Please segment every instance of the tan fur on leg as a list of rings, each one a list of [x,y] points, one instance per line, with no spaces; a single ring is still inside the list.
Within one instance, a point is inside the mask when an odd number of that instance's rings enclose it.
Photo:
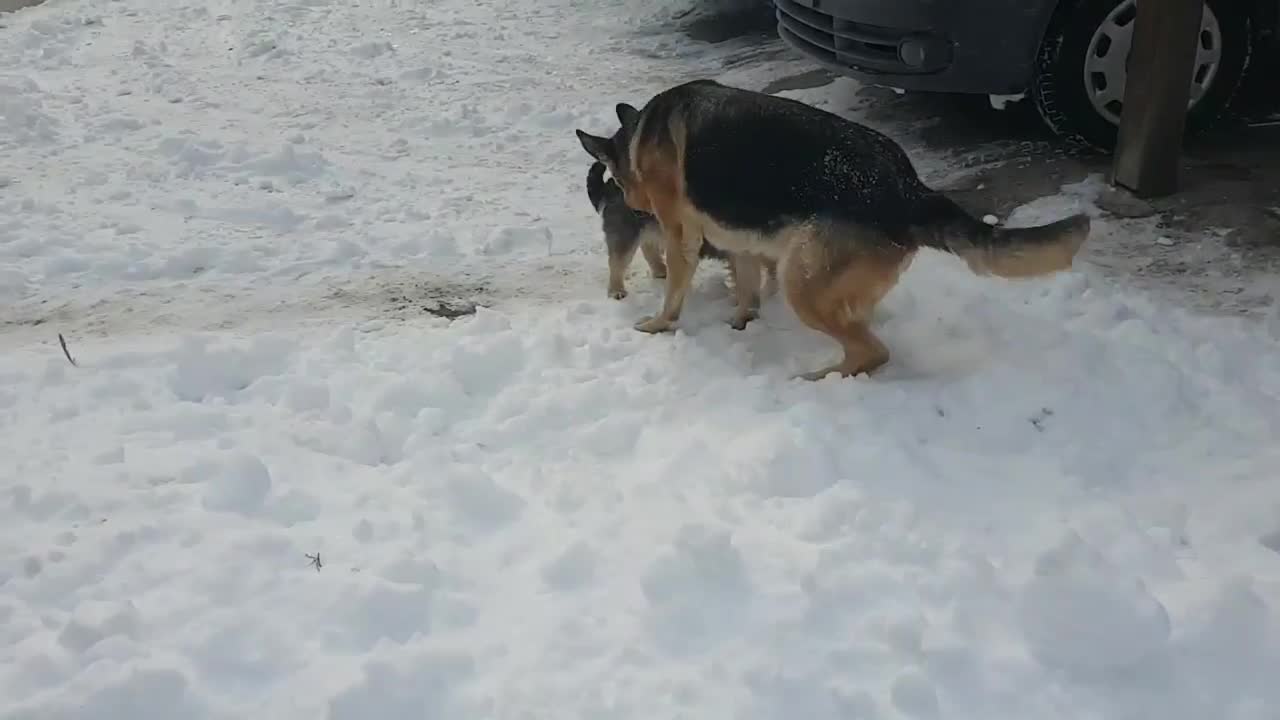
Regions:
[[[700,235],[694,235],[697,239],[696,244],[687,242],[683,226],[678,222],[672,227],[664,224],[665,248],[665,257],[667,265],[666,285],[662,310],[658,315],[643,320],[635,325],[636,330],[649,333],[666,332],[672,330],[679,318],[699,260],[698,251],[702,240]]]
[[[640,247],[643,255],[650,268],[652,277],[656,279],[664,279],[667,275],[667,269],[664,261],[661,246],[662,234],[653,232],[645,232],[642,236]]]
[[[749,322],[757,317],[760,301],[761,262],[757,257],[742,253],[734,253],[730,259],[730,266],[734,279],[734,292],[736,303],[736,310],[731,325],[735,330],[743,330]]]
[[[663,250],[667,267],[666,284],[662,310],[658,315],[643,320],[635,325],[636,330],[649,333],[671,331],[679,318],[698,263],[703,234],[701,228],[687,226],[682,217],[682,184],[673,151],[657,151],[638,159],[643,178],[641,186],[632,191],[637,203],[645,207],[657,218],[663,234]]]
[[[664,234],[664,252],[667,269],[666,285],[662,311],[658,315],[635,324],[637,330],[653,333],[671,330],[679,318],[699,260],[699,252],[704,234],[701,227],[688,225],[683,213],[688,203],[685,193],[682,164],[684,137],[683,124],[674,121],[668,128],[668,141],[640,142],[646,136],[643,128],[636,128],[629,150],[632,167],[633,182],[624,184],[624,193],[627,203],[633,208],[649,212],[657,218]]]
[[[891,353],[881,340],[872,333],[865,323],[847,323],[839,329],[840,336],[836,338],[841,342],[845,354],[840,362],[819,370],[798,374],[798,378],[813,381],[822,379],[834,372],[844,377],[865,373],[870,374],[888,362]]]
[[[862,244],[878,249],[832,253],[831,244],[807,237],[792,248],[785,265],[783,283],[789,305],[806,325],[831,337],[842,345],[843,357],[840,362],[818,371],[801,374],[802,379],[817,380],[835,371],[843,377],[872,372],[888,362],[890,351],[869,328],[868,322],[876,305],[894,287],[914,256],[914,251],[881,249],[884,245]]]

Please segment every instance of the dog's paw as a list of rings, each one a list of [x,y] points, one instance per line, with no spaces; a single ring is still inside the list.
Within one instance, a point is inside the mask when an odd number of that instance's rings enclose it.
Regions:
[[[730,323],[731,328],[739,331],[744,330],[750,322],[758,318],[758,314],[754,309],[746,313],[736,313]]]
[[[835,366],[814,371],[804,372],[800,372],[790,375],[790,379],[809,382],[816,382],[824,379],[833,374],[842,378],[846,376],[838,370]]]
[[[671,331],[674,327],[674,322],[660,316],[653,317],[644,319],[634,325],[635,330],[647,333],[659,333]]]
[[[611,289],[607,292],[609,297],[615,300],[620,300],[626,298],[628,294],[627,290],[623,288],[617,289]]]

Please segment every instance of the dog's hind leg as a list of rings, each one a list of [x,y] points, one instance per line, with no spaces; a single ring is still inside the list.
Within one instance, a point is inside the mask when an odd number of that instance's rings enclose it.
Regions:
[[[891,248],[878,243],[858,243],[848,250],[836,250],[832,243],[824,243],[820,237],[810,237],[797,242],[784,263],[782,281],[788,303],[806,325],[831,337],[841,345],[844,354],[840,362],[820,370],[799,375],[803,379],[818,380],[834,372],[844,377],[872,372],[889,362],[890,350],[870,329],[869,322],[875,307],[894,286],[913,258],[914,251],[903,248]]]

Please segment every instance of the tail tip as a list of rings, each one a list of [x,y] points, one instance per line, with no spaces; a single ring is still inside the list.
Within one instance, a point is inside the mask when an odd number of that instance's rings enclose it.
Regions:
[[[1007,278],[1037,277],[1071,269],[1078,253],[1088,238],[1092,223],[1089,214],[1079,213],[1041,225],[993,231],[998,242],[983,249],[972,249],[961,253],[974,271],[980,274],[992,274]]]

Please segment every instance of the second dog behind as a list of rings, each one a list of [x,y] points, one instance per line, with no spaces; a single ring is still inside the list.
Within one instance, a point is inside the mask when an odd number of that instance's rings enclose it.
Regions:
[[[592,164],[587,175],[587,194],[596,212],[600,217],[607,250],[609,271],[607,290],[610,297],[620,299],[626,297],[625,274],[638,248],[641,249],[653,277],[659,279],[666,278],[666,267],[661,250],[663,239],[660,227],[654,215],[630,208],[624,201],[622,191],[612,179],[604,180],[605,165],[597,161]],[[704,251],[710,246],[704,243]]]
[[[625,275],[636,252],[640,250],[650,268],[651,276],[656,279],[666,278],[667,270],[663,255],[663,234],[656,217],[649,213],[632,209],[625,202],[622,191],[613,179],[604,180],[606,166],[597,160],[590,167],[587,176],[587,193],[592,206],[600,217],[607,250],[609,270],[607,292],[612,299],[626,298]],[[729,255],[708,242],[703,242],[699,250],[699,256],[729,262]],[[776,263],[765,262],[767,276],[766,291],[776,286]],[[733,266],[730,262],[731,276]]]

